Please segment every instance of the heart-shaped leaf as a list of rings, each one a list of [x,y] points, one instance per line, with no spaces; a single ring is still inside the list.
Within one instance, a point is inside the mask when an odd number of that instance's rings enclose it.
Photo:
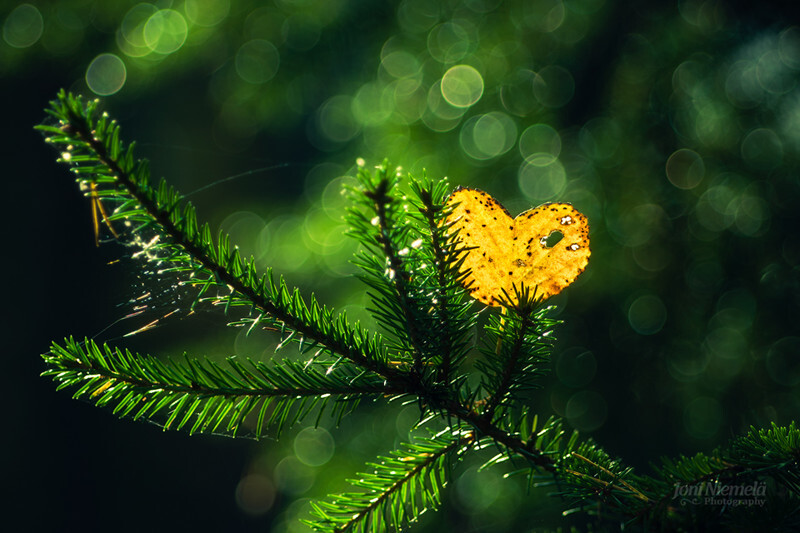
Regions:
[[[470,271],[465,281],[473,297],[490,306],[500,306],[503,290],[513,299],[515,286],[519,289],[524,286],[535,293],[536,298],[545,299],[556,294],[573,282],[586,267],[590,255],[588,220],[569,203],[547,203],[527,211],[512,219],[505,208],[484,191],[460,187],[452,193],[447,202],[453,209],[446,222],[452,224],[451,231],[458,231],[461,242],[468,251],[462,267],[463,272]]]

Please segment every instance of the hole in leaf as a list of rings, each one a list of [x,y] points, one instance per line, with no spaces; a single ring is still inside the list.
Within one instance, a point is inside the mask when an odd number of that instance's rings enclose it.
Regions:
[[[546,248],[551,248],[557,244],[563,239],[564,235],[558,230],[553,231],[546,237],[541,240],[541,244]]]

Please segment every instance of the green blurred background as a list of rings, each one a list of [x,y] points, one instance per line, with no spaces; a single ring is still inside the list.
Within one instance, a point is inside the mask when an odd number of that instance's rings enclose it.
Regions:
[[[753,425],[786,424],[800,415],[800,333],[797,328],[800,194],[800,32],[794,10],[780,4],[694,0],[650,3],[603,0],[346,2],[342,0],[167,0],[150,3],[78,0],[20,3],[5,1],[0,8],[0,71],[4,110],[4,269],[7,293],[4,450],[8,516],[32,529],[298,531],[310,498],[346,488],[342,480],[407,438],[416,407],[367,407],[336,429],[326,420],[320,430],[297,428],[280,441],[256,442],[161,432],[156,426],[123,421],[59,392],[37,374],[44,369],[38,354],[64,335],[94,336],[155,354],[271,357],[277,340],[266,334],[247,338],[224,327],[224,316],[211,314],[163,322],[162,327],[122,341],[117,338],[182,305],[169,281],[137,272],[133,261],[107,264],[126,252],[114,245],[94,249],[89,204],[33,128],[59,87],[101,98],[154,171],[191,196],[201,218],[230,233],[240,247],[305,291],[369,325],[364,292],[348,262],[356,246],[344,236],[342,190],[359,156],[372,165],[386,157],[408,171],[487,190],[514,214],[545,201],[569,201],[590,218],[593,254],[588,269],[566,293],[553,298],[560,319],[558,348],[538,404],[543,414],[557,414],[643,473],[658,456],[709,450]],[[560,501],[526,494],[520,482],[503,480],[499,467],[477,475],[475,463],[458,468],[441,513],[425,515],[416,531],[520,531],[563,525]],[[100,331],[132,311],[129,301],[150,289],[156,294],[147,313]],[[239,173],[243,176],[205,190],[200,188]]]

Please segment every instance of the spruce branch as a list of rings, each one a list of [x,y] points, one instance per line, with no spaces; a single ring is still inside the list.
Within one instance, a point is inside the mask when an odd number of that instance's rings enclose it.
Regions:
[[[109,222],[120,220],[130,225],[127,244],[138,247],[137,255],[156,263],[162,272],[175,272],[185,276],[183,283],[200,289],[198,299],[209,293],[227,294],[208,298],[213,304],[225,306],[226,311],[232,307],[258,310],[250,325],[255,326],[264,323],[283,332],[296,332],[300,339],[306,339],[367,369],[412,388],[412,384],[402,371],[388,364],[387,355],[377,336],[371,336],[313,300],[307,305],[297,289],[290,291],[282,279],[276,282],[270,269],[262,277],[257,273],[253,259],[243,259],[236,247],[231,248],[227,235],[220,234],[215,245],[208,225],[198,225],[193,206],[163,180],[155,187],[151,185],[146,162],[134,160],[133,145],[125,147],[119,139],[119,126],[104,113],[98,113],[98,101],[89,102],[62,91],[47,111],[57,122],[58,126],[44,125],[37,127],[48,134],[47,142],[66,147],[62,160],[71,164],[79,182],[94,184],[100,201],[109,201],[116,206]],[[151,239],[142,239],[149,229],[154,233]]]
[[[507,409],[539,386],[538,380],[546,371],[545,365],[552,350],[554,340],[552,328],[557,322],[546,317],[550,309],[546,308],[537,309],[538,302],[525,286],[517,290],[513,299],[506,295],[502,300],[504,304],[502,316],[492,315],[486,327],[486,346],[481,350],[485,357],[476,363],[476,367],[483,374],[482,387],[489,393],[482,415],[491,421],[499,410],[501,416],[507,414]]]
[[[733,439],[727,446],[705,453],[671,459],[663,458],[653,476],[637,475],[618,460],[611,458],[591,441],[584,441],[560,461],[555,479],[560,488],[557,494],[580,503],[576,509],[594,508],[607,517],[633,525],[638,524],[646,530],[681,530],[694,527],[707,511],[701,500],[686,506],[678,496],[682,487],[707,496],[721,490],[744,486],[755,482],[770,486],[769,500],[751,504],[758,512],[745,516],[737,508],[735,498],[731,504],[732,510],[716,509],[714,521],[720,527],[742,527],[744,520],[752,524],[743,528],[774,529],[764,525],[775,518],[773,509],[784,509],[774,528],[788,531],[800,522],[796,512],[800,504],[800,432],[793,421],[788,427],[780,427],[773,423],[770,428],[762,429],[751,428],[747,435]]]
[[[44,354],[48,376],[80,398],[124,416],[151,420],[171,428],[239,435],[247,430],[260,437],[267,428],[281,430],[302,420],[328,413],[340,419],[359,403],[385,397],[417,400],[423,421],[445,424],[444,431],[403,446],[353,483],[364,492],[342,494],[313,505],[319,531],[380,531],[403,528],[426,510],[437,507],[452,465],[473,450],[493,445],[498,452],[484,467],[508,463],[533,483],[548,483],[578,510],[592,509],[607,519],[644,529],[686,530],[709,524],[707,510],[675,505],[675,486],[767,480],[778,490],[774,500],[786,505],[777,522],[786,530],[798,524],[800,481],[800,432],[794,425],[755,430],[710,453],[664,460],[651,476],[638,474],[590,440],[582,440],[555,417],[541,423],[529,399],[553,349],[552,327],[557,323],[524,286],[500,297],[506,304],[502,316],[490,314],[479,349],[480,386],[471,389],[461,364],[472,348],[471,333],[479,312],[471,310],[461,270],[466,252],[446,221],[448,213],[445,182],[412,181],[409,198],[400,193],[399,175],[385,163],[374,173],[359,170],[360,188],[353,192],[359,208],[350,211],[351,232],[364,247],[357,260],[371,293],[376,321],[387,330],[387,338],[369,333],[317,302],[313,295],[307,300],[269,270],[257,274],[253,258],[243,259],[224,233],[214,238],[208,226],[198,224],[194,207],[164,181],[152,185],[146,161],[135,160],[132,147],[121,143],[117,123],[98,111],[98,102],[87,102],[62,91],[48,112],[56,122],[38,127],[62,150],[62,161],[70,164],[78,182],[91,201],[96,236],[104,224],[112,236],[157,271],[177,276],[181,285],[197,290],[192,305],[206,301],[234,315],[229,325],[279,331],[282,345],[296,342],[302,354],[318,350],[306,364],[289,360],[267,363],[229,358],[224,363],[188,358],[164,362],[152,357],[70,338]],[[735,523],[742,510],[716,512],[719,522]]]
[[[683,456],[675,460],[664,458],[656,471],[663,493],[657,501],[658,505],[664,505],[672,496],[675,485],[691,486],[706,483],[732,482],[758,478],[770,478],[788,489],[791,494],[800,495],[800,431],[794,421],[784,428],[773,422],[769,428],[756,429],[752,426],[747,434],[733,439],[728,446],[714,450],[709,454],[699,453],[690,457]]]
[[[357,263],[366,272],[362,279],[378,292],[374,298],[376,318],[393,334],[400,359],[409,359],[414,373],[420,375],[427,348],[422,332],[425,326],[425,312],[421,309],[412,282],[412,269],[417,261],[411,250],[409,238],[411,227],[400,198],[395,197],[394,191],[398,182],[398,173],[392,173],[386,161],[377,167],[375,176],[362,166],[357,174],[362,187],[353,195],[363,209],[350,209],[348,220],[357,231],[353,232],[371,253],[362,254]]]
[[[277,283],[270,272],[259,278],[252,259],[244,261],[222,233],[214,245],[209,226],[198,224],[193,206],[162,180],[156,188],[150,184],[147,162],[135,160],[132,145],[126,148],[119,139],[119,126],[98,112],[98,101],[88,102],[62,91],[47,112],[57,120],[57,126],[43,125],[38,128],[48,134],[49,143],[66,147],[62,160],[70,164],[82,183],[94,184],[98,198],[115,206],[108,222],[124,221],[128,229],[122,242],[140,249],[135,255],[156,263],[162,272],[173,272],[185,276],[183,283],[198,288],[198,299],[229,308],[256,309],[254,315],[237,320],[233,324],[250,327],[269,327],[310,346],[317,345],[383,377],[392,389],[419,396],[422,406],[449,407],[447,414],[466,421],[512,448],[524,448],[523,444],[500,428],[479,420],[477,413],[463,406],[457,397],[437,386],[426,385],[402,368],[392,365],[380,339],[350,325],[314,300],[307,305],[298,290],[291,291],[281,279]],[[355,233],[365,245],[381,252],[392,268],[365,260],[366,281],[379,291],[377,319],[400,333],[403,340],[410,328],[425,329],[425,339],[419,339],[408,348],[417,353],[415,367],[418,371],[424,352],[426,360],[433,357],[441,336],[428,315],[429,303],[422,305],[418,299],[430,296],[427,288],[412,285],[431,278],[423,275],[413,277],[405,267],[417,259],[415,246],[410,248],[414,255],[406,259],[401,252],[407,249],[410,225],[396,223],[405,213],[398,199],[389,195],[397,178],[385,169],[374,182],[366,171],[360,174],[371,193],[364,195],[372,209],[377,209],[379,232],[375,233],[374,217],[354,216],[350,219]],[[451,273],[459,271],[452,239],[447,245],[450,255],[440,267]],[[457,315],[465,313],[466,306],[453,307]],[[448,290],[461,296],[451,280]],[[439,210],[443,209],[443,194],[439,191]],[[462,333],[470,326],[468,321],[462,321]]]
[[[313,299],[307,305],[297,290],[290,291],[283,281],[276,282],[270,272],[259,279],[252,260],[243,260],[222,233],[214,245],[208,225],[199,226],[191,203],[182,203],[182,197],[162,180],[156,189],[150,185],[147,162],[134,160],[132,146],[125,148],[119,140],[119,127],[104,114],[98,114],[98,101],[86,102],[63,91],[48,111],[57,121],[57,126],[43,125],[38,128],[49,134],[49,142],[67,148],[62,160],[71,164],[81,183],[96,184],[98,197],[116,206],[108,221],[125,221],[127,229],[124,243],[140,248],[136,254],[160,266],[162,272],[174,272],[186,276],[184,283],[199,288],[197,300],[204,299],[226,308],[241,307],[256,310],[255,315],[233,322],[238,325],[253,327],[271,327],[310,346],[317,345],[385,378],[391,388],[418,396],[422,405],[431,406],[454,405],[453,415],[475,421],[475,413],[463,407],[457,399],[447,399],[448,393],[439,386],[430,386],[390,363],[380,338],[348,325],[341,316],[335,317]],[[396,231],[385,236],[395,241],[406,239],[409,231],[398,225],[391,225]],[[436,346],[429,341],[439,335],[435,328],[428,329],[428,346]],[[361,219],[361,230],[372,230],[374,225]],[[393,218],[398,219],[398,202],[392,202]],[[503,437],[501,428],[488,428],[492,434]],[[373,195],[371,200],[387,205],[380,195]],[[404,248],[394,245],[399,259]],[[359,219],[354,219],[354,227],[359,230]],[[144,240],[143,235],[153,236]],[[422,323],[431,324],[426,318]]]
[[[210,360],[202,361],[185,356],[181,362],[170,360],[163,362],[156,358],[106,346],[100,346],[88,339],[80,343],[70,337],[61,344],[53,343],[51,350],[44,358],[49,367],[42,375],[52,377],[58,384],[57,389],[74,388],[73,398],[87,400],[99,406],[111,407],[114,414],[157,421],[166,429],[188,429],[190,433],[211,432],[237,436],[243,427],[251,425],[255,438],[262,437],[266,429],[271,428],[278,433],[315,413],[317,422],[327,409],[338,419],[351,411],[363,400],[373,401],[384,396],[402,396],[404,391],[391,388],[380,376],[360,370],[352,364],[343,364],[328,372],[290,360],[271,364],[229,357],[223,365]],[[249,424],[245,421],[253,413],[256,418]]]
[[[445,222],[453,208],[446,204],[446,197],[449,193],[447,181],[432,182],[424,178],[423,182],[411,180],[411,190],[419,201],[416,206],[422,229],[417,232],[422,251],[425,255],[424,264],[428,268],[420,268],[418,272],[426,277],[422,285],[430,287],[431,325],[436,331],[434,351],[438,356],[438,367],[436,379],[439,383],[450,384],[453,372],[460,366],[470,349],[469,334],[477,319],[477,314],[470,313],[471,302],[466,299],[468,292],[464,285],[467,274],[461,270],[466,255],[460,247],[457,232],[451,231],[452,224]]]
[[[349,481],[352,485],[364,489],[364,492],[352,492],[332,495],[326,500],[311,503],[315,520],[306,522],[317,531],[327,533],[400,531],[426,511],[436,509],[441,503],[440,491],[447,485],[450,470],[454,462],[462,458],[465,452],[477,442],[474,432],[460,430],[452,431],[448,430],[426,439],[417,439],[412,443],[404,445],[387,457],[379,457],[380,462],[368,465],[373,468],[372,472],[359,474],[359,479]]]

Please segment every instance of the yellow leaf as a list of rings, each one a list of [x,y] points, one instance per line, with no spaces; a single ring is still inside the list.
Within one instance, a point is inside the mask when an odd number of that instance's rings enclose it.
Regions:
[[[460,187],[452,193],[447,202],[449,206],[456,205],[446,221],[452,225],[450,231],[459,231],[460,242],[468,250],[461,272],[470,271],[465,281],[473,297],[489,306],[499,306],[503,289],[512,299],[514,295],[512,284],[519,288],[523,285],[535,292],[536,298],[545,299],[558,293],[574,281],[587,265],[590,254],[588,220],[569,203],[547,203],[524,212],[512,219],[507,210],[489,195],[481,190]]]

